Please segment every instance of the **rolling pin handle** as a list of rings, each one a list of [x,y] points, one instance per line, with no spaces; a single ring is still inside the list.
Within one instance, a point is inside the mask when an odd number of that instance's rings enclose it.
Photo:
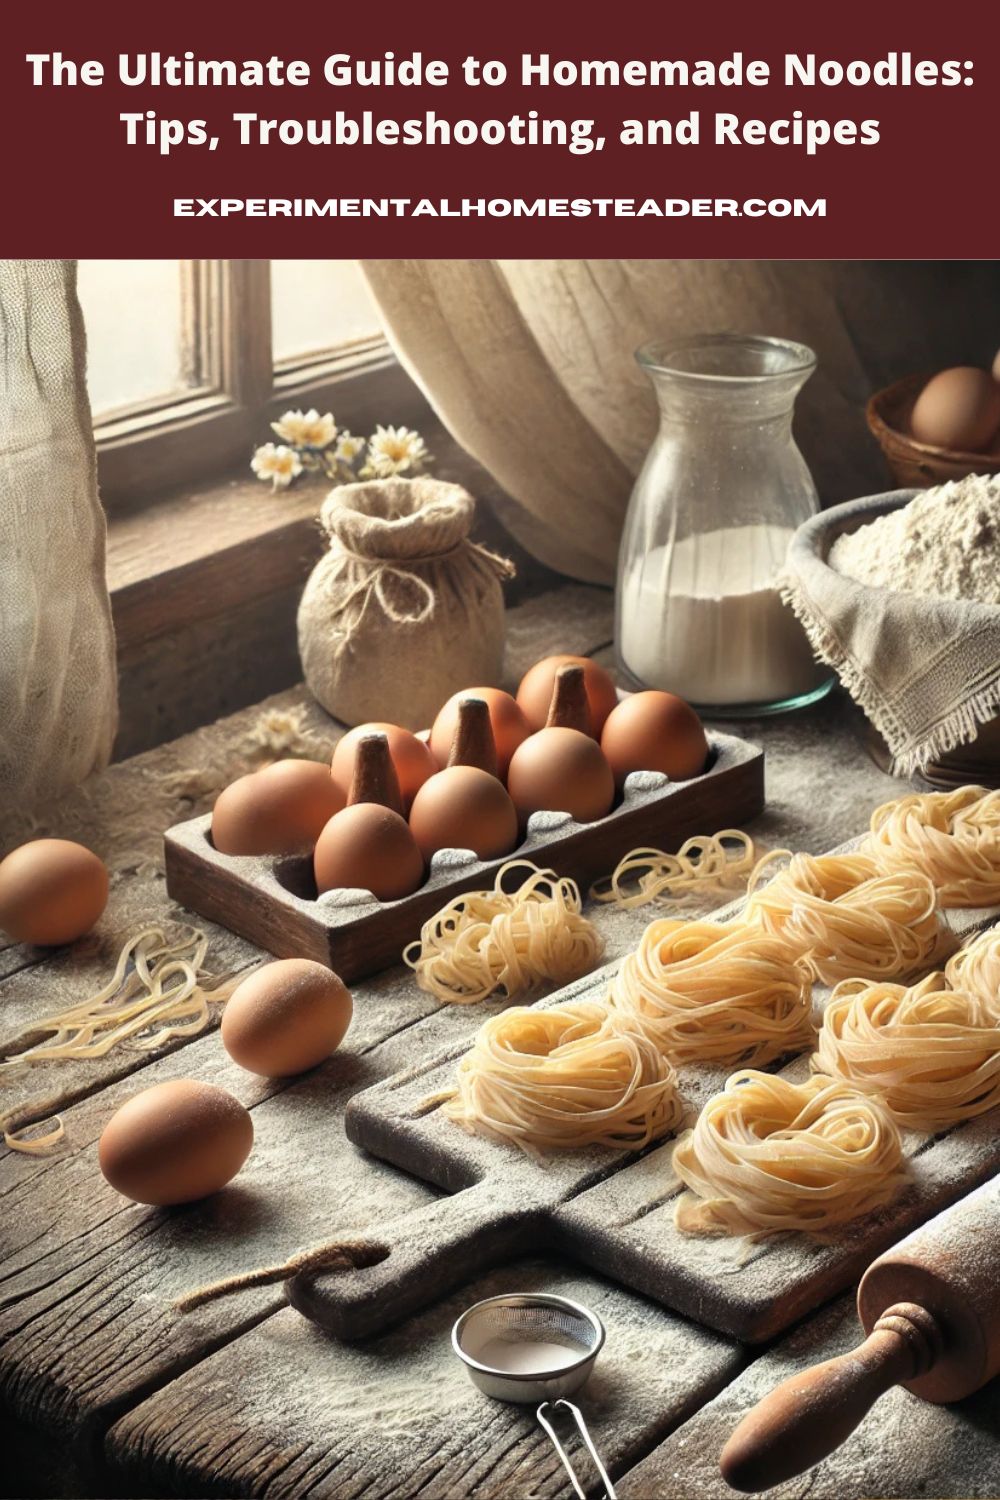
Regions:
[[[720,1461],[722,1476],[732,1488],[746,1492],[766,1490],[808,1470],[838,1447],[862,1420],[877,1400],[895,1385],[926,1373],[938,1357],[944,1344],[940,1328],[931,1314],[917,1305],[903,1303],[887,1309],[859,1349],[827,1361],[783,1382],[744,1417],[725,1445]]]

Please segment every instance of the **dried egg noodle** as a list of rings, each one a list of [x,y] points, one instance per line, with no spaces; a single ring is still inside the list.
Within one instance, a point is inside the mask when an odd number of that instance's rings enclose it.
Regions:
[[[0,1071],[19,1068],[30,1063],[60,1059],[100,1057],[127,1041],[135,1050],[155,1050],[174,1037],[197,1034],[209,1023],[209,1001],[224,1000],[237,980],[230,976],[214,976],[203,969],[208,946],[208,934],[187,925],[169,930],[153,925],[132,936],[122,947],[112,977],[96,994],[58,1014],[33,1023],[24,1040],[42,1033],[52,1033],[46,1039],[20,1049],[20,1039],[7,1043],[8,1055],[0,1064]]]
[[[944,908],[989,906],[1000,903],[1000,791],[989,792],[979,786],[965,786],[952,791],[908,795],[877,808],[871,817],[870,834],[863,848],[885,873],[918,870],[930,878],[937,892],[939,905]]]
[[[784,939],[808,963],[814,976],[825,985],[850,977],[895,979],[927,967],[939,955],[944,933],[937,916],[935,891],[929,878],[912,870],[896,874],[880,874],[872,860],[861,854],[813,856],[778,850],[762,858],[751,877],[745,919]],[[783,859],[789,862],[768,881],[769,868]]]
[[[600,1146],[639,1149],[676,1128],[682,1113],[674,1071],[655,1046],[640,1035],[624,1032],[603,1004],[585,1001],[542,1008],[519,1007],[507,1010],[485,1022],[457,1069],[457,1088],[444,1105],[444,1113],[472,1133],[512,1144],[537,1159],[549,1151]]]
[[[811,973],[781,939],[762,934],[759,927],[661,919],[647,927],[636,950],[627,956],[612,983],[608,1003],[657,1044],[674,1064],[711,1060],[721,1065],[757,1064],[812,1047],[814,1037],[811,1013]]]
[[[705,1105],[693,1129],[682,1135],[673,1153],[674,1171],[691,1192],[682,1195],[675,1211],[675,1223],[683,1232],[711,1234],[761,1234],[793,1230],[822,1233],[870,1212],[893,1199],[903,1180],[900,1132],[882,1106],[844,1081],[815,1074],[800,1085],[771,1074],[743,1070],[729,1077],[724,1090]]]
[[[945,974],[950,986],[955,989],[963,989],[976,996],[995,1018],[1000,1018],[1000,927],[994,927],[982,933],[953,956],[946,965]]]
[[[25,1155],[48,1156],[57,1151],[66,1138],[65,1126],[59,1115],[14,1129],[3,1129],[3,1139],[8,1148]],[[27,1131],[39,1131],[44,1126],[49,1127],[40,1134],[26,1134]]]
[[[936,973],[911,988],[885,983],[872,985],[853,979],[838,985],[826,1009],[812,1066],[821,1073],[841,1077],[878,1096],[902,1127],[932,1133],[981,1114],[1000,1103],[1000,1025],[978,998],[961,990],[947,989],[943,974]]]
[[[418,987],[444,1002],[469,1004],[481,1001],[500,989],[510,998],[523,996],[545,983],[564,984],[594,969],[603,955],[604,943],[596,928],[583,914],[578,885],[526,860],[509,861],[498,871],[492,891],[468,892],[455,898],[423,926],[420,939],[404,951],[403,959],[415,972]],[[527,872],[527,878],[512,892],[503,888],[511,873]]]
[[[614,902],[619,908],[628,909],[659,901],[674,901],[697,893],[742,887],[754,866],[755,851],[752,839],[739,829],[726,829],[717,834],[692,837],[674,854],[650,848],[634,849],[622,858],[612,875],[592,888],[590,897],[597,902]]]

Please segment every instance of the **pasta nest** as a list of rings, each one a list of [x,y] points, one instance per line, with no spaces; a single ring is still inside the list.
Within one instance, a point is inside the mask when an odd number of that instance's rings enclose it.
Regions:
[[[880,1097],[901,1127],[932,1133],[981,1114],[1000,1104],[1000,1025],[976,995],[948,988],[943,974],[934,973],[912,988],[886,983],[871,985],[856,979],[838,985],[825,1013],[812,1066],[821,1073],[838,1076]]]
[[[953,955],[946,965],[945,973],[949,985],[955,989],[963,989],[976,996],[995,1019],[1000,1019],[1000,927],[994,927],[984,932]]]
[[[758,1235],[793,1230],[821,1233],[875,1210],[893,1199],[903,1182],[901,1137],[887,1110],[845,1081],[816,1074],[799,1085],[772,1074],[746,1070],[731,1075],[722,1091],[705,1105],[693,1129],[681,1136],[672,1155],[675,1172],[690,1191],[679,1199],[675,1214],[677,1227],[690,1233]]]
[[[811,1014],[811,975],[807,965],[797,958],[782,939],[761,934],[760,927],[662,919],[648,925],[635,951],[627,956],[611,985],[609,1003],[653,1041],[676,1064],[710,1060],[721,1065],[758,1064],[811,1047],[815,1038]]]
[[[446,1004],[476,1004],[499,990],[510,998],[521,997],[546,984],[563,985],[595,968],[604,953],[604,938],[583,914],[581,894],[575,882],[523,860],[508,861],[498,870],[492,890],[461,893],[424,924],[419,940],[404,950],[403,961],[414,970],[418,987]],[[521,881],[510,891],[505,884],[513,873]]]
[[[884,873],[918,870],[930,878],[937,891],[939,905],[946,908],[988,906],[1000,902],[1000,791],[990,792],[979,786],[965,786],[951,791],[908,795],[880,807],[873,813],[865,848]]]
[[[642,1036],[622,1030],[617,1019],[599,1002],[581,1001],[543,1008],[511,1007],[485,1022],[458,1066],[455,1092],[443,1106],[446,1116],[476,1134],[515,1145],[535,1158],[554,1150],[599,1146],[639,1149],[676,1128],[682,1113],[675,1072],[653,1044]]]
[[[945,935],[937,914],[935,890],[929,878],[912,870],[895,874],[881,874],[872,860],[863,854],[814,856],[778,850],[762,858],[751,877],[745,919],[784,939],[808,965],[814,977],[828,986],[849,977],[896,979],[926,968],[939,956]],[[768,880],[771,868],[783,861],[789,862]]]

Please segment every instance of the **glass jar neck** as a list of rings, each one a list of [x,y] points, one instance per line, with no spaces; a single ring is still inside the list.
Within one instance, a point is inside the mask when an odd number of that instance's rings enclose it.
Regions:
[[[654,388],[662,421],[666,424],[687,423],[731,425],[771,426],[775,432],[790,427],[796,397],[807,377],[801,374],[776,376],[752,382],[704,377],[694,378],[671,371],[646,369]]]
[[[789,424],[796,396],[816,367],[815,354],[807,346],[780,338],[734,333],[710,333],[682,339],[645,344],[637,353],[637,359],[653,384],[664,423],[774,425],[775,431]]]

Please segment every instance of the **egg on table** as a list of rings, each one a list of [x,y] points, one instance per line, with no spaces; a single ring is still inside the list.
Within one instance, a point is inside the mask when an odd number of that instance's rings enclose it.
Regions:
[[[519,841],[518,814],[508,792],[496,777],[474,766],[456,765],[440,771],[425,782],[416,795],[410,813],[410,829],[425,860],[429,860],[433,853],[444,848],[470,849],[481,859],[492,859],[511,852]]]
[[[439,768],[427,745],[409,730],[389,723],[372,722],[357,726],[348,732],[337,744],[332,759],[332,775],[345,800],[349,796],[353,779],[358,745],[367,735],[384,734],[388,740],[390,756],[396,771],[404,806],[407,811],[420,786]]]
[[[250,1114],[230,1093],[214,1084],[179,1078],[150,1087],[125,1102],[109,1119],[100,1137],[98,1155],[101,1172],[112,1187],[136,1203],[167,1206],[197,1201],[221,1189],[240,1171],[252,1148],[254,1132]]]
[[[326,763],[302,759],[285,759],[237,779],[221,792],[214,806],[211,825],[212,841],[218,852],[233,855],[289,855],[311,850],[329,819],[344,806],[345,798]]]
[[[978,452],[988,448],[1000,429],[1000,384],[986,371],[968,365],[943,371],[931,378],[923,388],[914,404],[910,423],[912,434],[920,443],[959,451]]]
[[[615,798],[615,781],[611,767],[596,740],[573,728],[553,727],[542,729],[523,742],[512,758],[508,774],[508,792],[523,821],[536,811],[545,810],[566,812],[579,822],[595,821],[608,813]]]
[[[617,703],[617,695],[614,682],[609,673],[589,658],[566,654],[550,656],[535,664],[522,678],[517,694],[517,703],[523,712],[532,730],[538,731],[545,726],[552,700],[556,677],[561,667],[573,665],[583,668],[586,692],[591,718],[590,730],[595,739],[599,737],[608,716]]]
[[[702,724],[696,712],[683,699],[664,691],[649,690],[637,692],[623,699],[607,718],[601,738],[601,747],[614,773],[619,789],[630,772],[642,770],[659,771],[675,781],[686,780],[699,774],[704,768],[708,752],[708,745]]]
[[[19,846],[0,862],[0,927],[18,942],[49,946],[71,943],[89,931],[103,914],[109,894],[108,871],[96,854],[74,841],[44,837]]]
[[[338,975],[323,965],[306,959],[285,959],[262,965],[239,984],[225,1005],[221,1025],[221,1038],[226,1051],[239,1066],[264,1077],[284,1077],[299,1074],[318,1065],[336,1051],[352,1020],[353,1006],[350,993]]]

